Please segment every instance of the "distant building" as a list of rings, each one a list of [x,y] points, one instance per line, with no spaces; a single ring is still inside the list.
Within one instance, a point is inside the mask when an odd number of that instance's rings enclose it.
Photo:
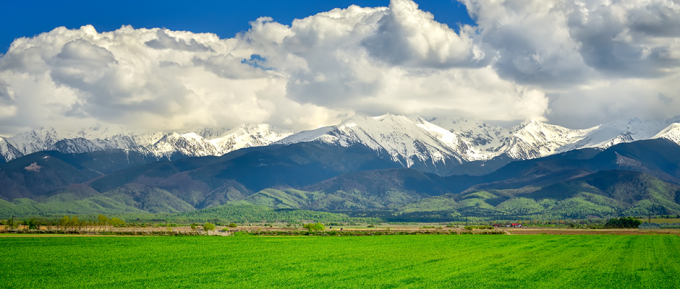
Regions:
[[[522,224],[517,223],[513,223],[512,222],[511,227],[517,228],[521,228],[522,226]]]

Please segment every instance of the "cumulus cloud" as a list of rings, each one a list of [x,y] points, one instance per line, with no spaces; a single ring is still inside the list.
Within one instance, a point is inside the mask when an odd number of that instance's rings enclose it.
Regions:
[[[476,40],[489,45],[498,55],[493,65],[503,78],[544,91],[550,98],[549,112],[546,117],[559,124],[575,126],[587,126],[622,118],[662,118],[677,115],[680,108],[673,100],[680,98],[679,89],[677,82],[680,65],[680,5],[673,1],[659,0],[587,0],[583,1],[543,0],[461,0],[478,24],[476,28],[479,33]]]
[[[420,10],[413,1],[393,1],[388,8],[364,8],[353,6],[346,9],[337,9],[293,22],[292,26],[284,30],[277,23],[261,22],[262,26],[243,35],[244,39],[255,39],[249,34],[260,31],[275,30],[286,36],[278,41],[269,41],[270,45],[261,50],[267,52],[267,64],[272,65],[288,76],[286,97],[295,101],[324,107],[341,108],[363,114],[374,115],[383,113],[416,114],[450,114],[494,120],[509,120],[529,118],[542,118],[547,109],[548,100],[541,91],[521,86],[500,78],[490,65],[483,50],[467,33],[472,30],[468,27],[458,34],[448,26],[435,22],[431,14]]]
[[[199,34],[158,29],[135,29],[125,26],[115,31],[99,33],[90,25],[70,30],[62,27],[35,37],[18,39],[0,60],[0,99],[0,115],[3,119],[0,128],[6,135],[41,126],[54,126],[66,128],[78,128],[89,122],[121,124],[139,131],[178,130],[200,126],[233,126],[243,123],[256,123],[277,120],[292,128],[307,127],[321,123],[340,121],[334,116],[347,112],[306,104],[297,104],[285,97],[286,77],[278,72],[255,67],[246,63],[253,51],[251,46],[238,39],[219,39],[215,34]],[[288,114],[287,118],[275,114]]]
[[[188,41],[181,39],[177,39],[168,35],[162,30],[157,30],[157,39],[150,40],[145,43],[148,46],[155,49],[171,49],[189,51],[193,52],[197,52],[212,51],[212,49],[198,42],[193,38]]]
[[[462,25],[457,31],[435,20],[432,14],[421,10],[412,0],[393,0],[388,7],[369,8],[353,6],[317,14],[283,25],[266,16],[251,22],[251,28],[232,38],[222,39],[213,34],[161,29],[135,29],[127,25],[110,32],[98,32],[90,25],[75,29],[58,28],[31,38],[18,38],[0,59],[0,134],[6,135],[41,126],[77,128],[88,122],[120,124],[139,131],[179,130],[201,126],[233,126],[243,123],[267,123],[298,130],[336,123],[355,114],[397,113],[431,117],[458,116],[498,121],[541,119],[564,125],[585,126],[620,118],[639,117],[670,117],[678,111],[680,94],[680,5],[666,0],[571,1],[555,0],[461,0],[476,21],[474,26]]]
[[[432,14],[418,9],[418,5],[414,2],[407,0],[394,0],[377,23],[376,31],[370,36],[363,40],[362,43],[373,58],[379,59],[393,65],[407,66],[420,68],[424,67],[447,68],[469,65],[476,66],[485,58],[484,52],[475,44],[469,34],[469,29],[462,29],[460,35],[446,25],[436,22]]]

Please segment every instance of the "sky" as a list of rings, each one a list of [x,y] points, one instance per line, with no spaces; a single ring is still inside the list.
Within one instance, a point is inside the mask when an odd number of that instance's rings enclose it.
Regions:
[[[92,1],[73,0],[69,1],[33,1],[29,3],[25,1],[9,1],[3,4],[4,9],[13,13],[6,13],[0,20],[0,26],[12,28],[0,30],[0,53],[6,52],[12,42],[17,38],[34,36],[61,26],[71,29],[77,29],[84,25],[92,25],[99,31],[112,31],[129,24],[135,28],[166,28],[171,30],[188,31],[199,33],[215,33],[221,38],[229,38],[250,28],[249,22],[264,16],[272,17],[276,21],[289,26],[295,18],[301,18],[338,8],[345,8],[351,5],[366,7],[389,6],[389,0],[353,0],[331,1],[305,0],[287,1],[273,0],[227,1],[194,1],[190,4],[186,1]],[[434,14],[436,20],[457,29],[457,23],[474,24],[463,4],[448,0],[418,1],[421,8]]]
[[[680,114],[680,3],[667,0],[492,0],[428,1],[394,0],[390,1],[161,1],[71,1],[67,3],[15,1],[3,4],[8,14],[0,20],[0,86],[0,135],[8,136],[40,127],[76,130],[92,124],[120,125],[139,132],[185,130],[201,127],[232,127],[245,123],[267,123],[287,129],[301,130],[339,123],[356,115],[402,114],[429,117],[454,117],[473,118],[494,123],[515,123],[531,118],[576,129],[616,120],[669,118]]]

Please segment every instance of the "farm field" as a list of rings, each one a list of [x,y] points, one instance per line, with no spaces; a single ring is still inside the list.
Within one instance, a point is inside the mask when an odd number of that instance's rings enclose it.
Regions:
[[[176,288],[199,287],[203,288],[328,287],[382,288],[391,287],[421,288],[428,287],[491,288],[508,287],[542,288],[680,288],[680,237],[676,235],[528,235],[520,236],[498,235],[489,236],[471,235],[438,236],[434,235],[409,236],[335,237],[120,237],[0,238],[0,279],[4,288]]]
[[[664,218],[653,218],[655,219],[651,219],[651,223],[659,223],[657,224],[666,223],[680,223],[680,218],[672,218],[668,219]],[[648,221],[647,220],[643,218],[644,219],[640,219],[644,222]]]

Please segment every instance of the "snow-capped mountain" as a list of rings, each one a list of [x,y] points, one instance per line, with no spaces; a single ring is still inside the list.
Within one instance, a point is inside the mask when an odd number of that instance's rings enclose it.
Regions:
[[[680,123],[673,123],[667,127],[653,137],[651,138],[662,138],[670,140],[676,143],[680,144]]]
[[[3,159],[10,160],[17,158],[22,156],[23,154],[14,147],[9,139],[2,137],[0,137],[0,155]]]
[[[0,154],[7,161],[38,151],[56,150],[66,153],[78,153],[112,149],[134,151],[159,158],[170,158],[175,155],[194,156],[221,155],[243,148],[276,144],[289,144],[305,142],[318,142],[346,147],[355,144],[362,144],[374,150],[377,154],[407,167],[445,175],[451,168],[466,162],[486,161],[502,155],[504,159],[531,159],[582,148],[606,148],[619,143],[655,138],[665,138],[680,144],[680,117],[664,120],[641,120],[617,121],[585,129],[571,129],[534,120],[525,121],[515,127],[507,128],[487,124],[481,121],[451,118],[438,118],[428,119],[387,114],[375,117],[358,116],[345,121],[340,124],[297,133],[277,128],[267,124],[243,125],[231,129],[219,128],[204,128],[186,132],[134,134],[125,128],[96,125],[77,132],[64,132],[49,128],[43,128],[23,133],[11,138],[0,138]]]
[[[509,129],[498,126],[491,125],[477,120],[458,118],[434,118],[427,120],[431,123],[447,130],[455,134],[467,143],[471,145],[472,149],[475,151],[474,158],[476,160],[492,158],[494,156],[498,155],[498,151],[504,146],[506,139],[510,137],[511,133]]]
[[[505,154],[514,159],[531,159],[545,156],[560,152],[563,147],[582,140],[592,129],[579,130],[575,129],[570,129],[555,125],[547,124],[534,120],[523,121],[520,125],[510,128],[505,128],[487,124],[477,120],[436,118],[429,120],[434,124],[438,125],[458,135],[472,147],[470,156],[470,160],[487,160],[500,155]]]
[[[514,159],[530,159],[542,157],[550,155],[564,151],[563,147],[574,143],[581,140],[587,135],[592,132],[593,128],[580,130],[576,129],[570,129],[533,120],[526,121],[515,127],[510,130],[510,137],[506,138],[503,147],[498,151],[504,153]]]
[[[130,131],[121,127],[110,127],[97,124],[85,129],[74,132],[58,131],[53,128],[42,128],[17,135],[10,138],[0,138],[0,155],[7,161],[32,153],[40,151],[55,150],[65,153],[81,153],[113,149],[121,149],[129,151],[134,151],[159,158],[169,158],[175,155],[180,155],[196,157],[212,155],[219,156],[234,150],[247,147],[268,145],[294,133],[265,124],[253,125],[243,125],[232,129],[210,128],[200,129],[196,132],[173,132],[167,133],[159,132],[135,135]]]
[[[570,146],[566,146],[563,150],[564,151],[585,147],[607,148],[620,143],[656,138],[662,138],[658,134],[673,126],[676,123],[680,123],[680,116],[665,120],[640,120],[636,118],[626,121],[617,121],[597,126],[592,128],[592,132],[585,136],[581,141],[577,142]]]
[[[654,138],[666,138],[680,144],[680,117],[661,121],[653,120],[643,121],[636,119],[628,121],[619,121],[584,129],[571,129],[534,120],[525,121],[515,127],[507,128],[491,125],[475,120],[444,118],[426,120],[420,117],[410,118],[388,114],[377,117],[355,117],[337,125],[301,132],[281,140],[278,144],[288,144],[314,141],[345,146],[359,143],[367,146],[379,153],[387,153],[391,159],[407,167],[412,167],[418,163],[424,164],[431,172],[442,173],[442,165],[458,164],[471,161],[488,160],[501,155],[518,160],[537,158],[581,148],[599,148],[604,149],[619,143]]]
[[[445,167],[458,165],[467,160],[465,153],[467,149],[466,144],[455,135],[420,118],[415,122],[404,116],[398,116],[387,114],[379,117],[366,117],[360,116],[349,119],[338,125],[302,132],[283,139],[277,144],[289,144],[314,141],[343,146],[349,146],[355,144],[362,144],[406,167],[414,167],[433,172],[441,172]]]
[[[431,119],[430,122],[458,135],[461,139],[468,143],[475,154],[468,154],[475,160],[486,160],[504,154],[514,159],[531,159],[583,148],[598,148],[605,149],[618,143],[664,137],[680,144],[679,137],[674,139],[671,127],[680,123],[680,116],[666,120],[650,120],[642,121],[636,118],[628,121],[617,121],[585,129],[570,129],[533,120],[526,121],[517,126],[510,128],[506,128],[490,125],[476,120],[454,119]],[[667,131],[663,136],[661,131]]]
[[[181,134],[174,132],[164,136],[151,146],[147,147],[151,153],[157,156],[170,157],[174,154],[179,154],[189,156],[194,156],[201,157],[199,156],[219,155],[223,154],[212,144],[195,133],[189,133]]]
[[[41,129],[34,130],[20,134],[8,139],[10,144],[23,155],[25,155],[40,151],[43,151],[51,147],[60,140],[66,137],[61,135],[53,128],[39,128]]]
[[[220,134],[208,134],[205,129],[201,132],[204,137],[210,139],[209,142],[223,152],[227,152],[249,147],[265,146],[280,140],[293,134],[294,132],[274,127],[268,124],[246,124],[223,132]]]

